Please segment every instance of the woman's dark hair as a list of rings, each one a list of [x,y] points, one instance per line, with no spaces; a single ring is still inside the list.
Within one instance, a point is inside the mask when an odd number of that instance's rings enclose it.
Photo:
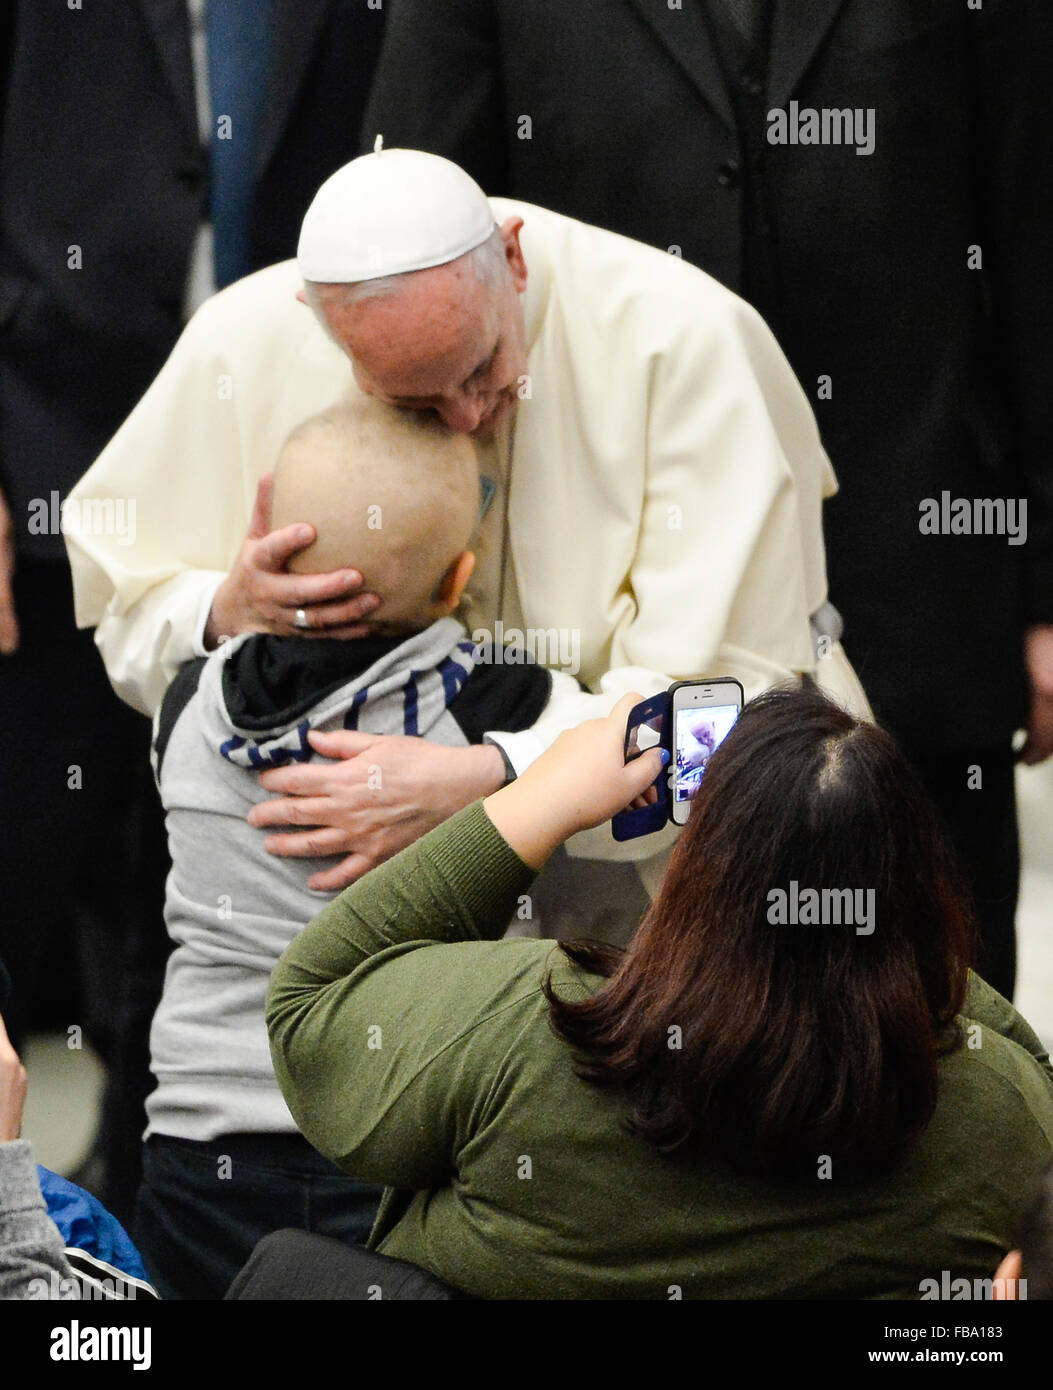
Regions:
[[[563,950],[580,964],[612,978],[584,1003],[561,1000],[546,980],[553,1026],[578,1054],[580,1074],[598,1087],[623,1089],[633,1103],[629,1127],[666,1153],[686,1147],[719,1156],[740,1171],[767,1175],[815,1172],[823,1159],[854,1168],[890,1164],[902,1155],[932,1117],[938,1094],[937,1059],[961,1044],[955,1017],[963,1005],[973,933],[963,888],[932,805],[893,738],[876,726],[856,719],[811,689],[773,690],[750,703],[710,761],[658,895],[625,954],[588,943],[564,943]],[[804,890],[853,890],[852,907],[869,907],[869,925],[792,923],[795,883],[799,905]],[[827,917],[849,914],[849,898],[829,892]]]

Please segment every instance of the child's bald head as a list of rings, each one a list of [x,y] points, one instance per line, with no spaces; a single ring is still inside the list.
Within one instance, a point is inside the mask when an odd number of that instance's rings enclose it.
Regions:
[[[308,522],[316,528],[316,542],[289,561],[290,571],[318,573],[352,567],[363,573],[364,588],[382,599],[369,621],[420,628],[455,606],[471,561],[459,563],[477,523],[480,503],[478,460],[469,438],[452,434],[433,417],[391,407],[365,395],[348,398],[302,423],[288,436],[275,469],[272,526],[277,529],[295,522]]]

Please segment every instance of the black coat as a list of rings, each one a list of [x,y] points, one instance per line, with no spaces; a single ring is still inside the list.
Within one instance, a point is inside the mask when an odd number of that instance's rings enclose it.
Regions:
[[[681,253],[754,301],[771,324],[813,404],[843,491],[825,510],[831,597],[846,616],[845,644],[880,715],[912,741],[939,748],[1000,745],[1025,716],[1021,632],[1027,621],[1053,621],[1053,428],[1053,281],[1053,7],[1048,0],[986,0],[978,12],[961,0],[776,0],[765,106],[874,110],[876,143],[870,156],[845,146],[739,145],[734,109],[704,12],[708,0],[603,0],[392,0],[388,32],[362,139],[430,148],[463,164],[490,193],[517,196]],[[920,503],[947,490],[956,498],[1030,497],[1027,545],[1009,547],[1006,537],[928,536],[919,532]],[[968,269],[969,247],[982,247],[983,270]],[[832,377],[832,399],[820,396],[821,376]]]
[[[27,553],[65,556],[61,536],[31,537],[26,532],[28,502],[57,488],[63,496],[94,459],[160,369],[180,332],[184,287],[207,192],[207,155],[199,143],[186,0],[87,0],[80,10],[69,10],[65,0],[8,0],[0,18],[0,482],[15,519],[19,547]],[[386,16],[363,0],[276,0],[274,67],[260,138],[252,247],[253,269],[294,255],[302,215],[321,181],[357,153],[357,135]],[[68,269],[69,246],[81,247],[82,269]]]

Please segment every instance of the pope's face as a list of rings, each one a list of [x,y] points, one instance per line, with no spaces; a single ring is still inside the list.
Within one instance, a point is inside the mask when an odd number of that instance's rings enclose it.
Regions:
[[[342,306],[333,302],[323,310],[330,330],[351,358],[356,380],[364,391],[393,406],[436,413],[450,430],[482,440],[490,436],[498,423],[515,409],[527,368],[524,318],[519,296],[526,284],[526,268],[517,237],[522,220],[514,217],[502,226],[509,272],[498,287],[489,286],[478,279],[472,266],[457,262],[414,274],[395,293]]]

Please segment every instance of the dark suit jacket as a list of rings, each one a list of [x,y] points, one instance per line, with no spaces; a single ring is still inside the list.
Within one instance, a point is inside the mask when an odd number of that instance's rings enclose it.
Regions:
[[[1048,0],[987,0],[978,12],[959,0],[775,0],[766,106],[874,109],[877,147],[869,157],[845,146],[770,146],[744,170],[729,92],[703,10],[713,0],[604,0],[392,0],[387,39],[362,137],[432,149],[462,163],[490,193],[518,196],[683,254],[741,293],[750,289],[748,256],[769,244],[778,274],[757,300],[812,400],[843,490],[825,512],[831,595],[846,617],[846,646],[881,717],[930,749],[1001,744],[1025,716],[1021,634],[1025,621],[1053,621],[1053,420],[1053,277],[1050,264],[1053,149],[1053,7]],[[920,502],[948,490],[953,497],[1030,496],[1027,545],[1012,548],[1004,537],[929,536],[919,533]],[[761,220],[743,197],[747,178],[761,191],[768,212]],[[983,270],[966,267],[971,245],[982,246]],[[832,400],[819,399],[822,375],[832,377]]]
[[[181,328],[181,307],[191,254],[207,191],[207,154],[199,147],[186,0],[121,0],[69,10],[63,0],[19,0],[4,7],[0,22],[0,482],[14,515],[20,550],[61,558],[65,555],[61,536],[31,537],[26,532],[28,502],[57,488],[63,496],[93,460],[160,369]],[[294,255],[301,217],[321,181],[357,153],[357,135],[386,16],[363,0],[275,0],[275,64],[260,138],[252,254],[255,269]],[[82,269],[67,268],[68,246],[81,246]]]

